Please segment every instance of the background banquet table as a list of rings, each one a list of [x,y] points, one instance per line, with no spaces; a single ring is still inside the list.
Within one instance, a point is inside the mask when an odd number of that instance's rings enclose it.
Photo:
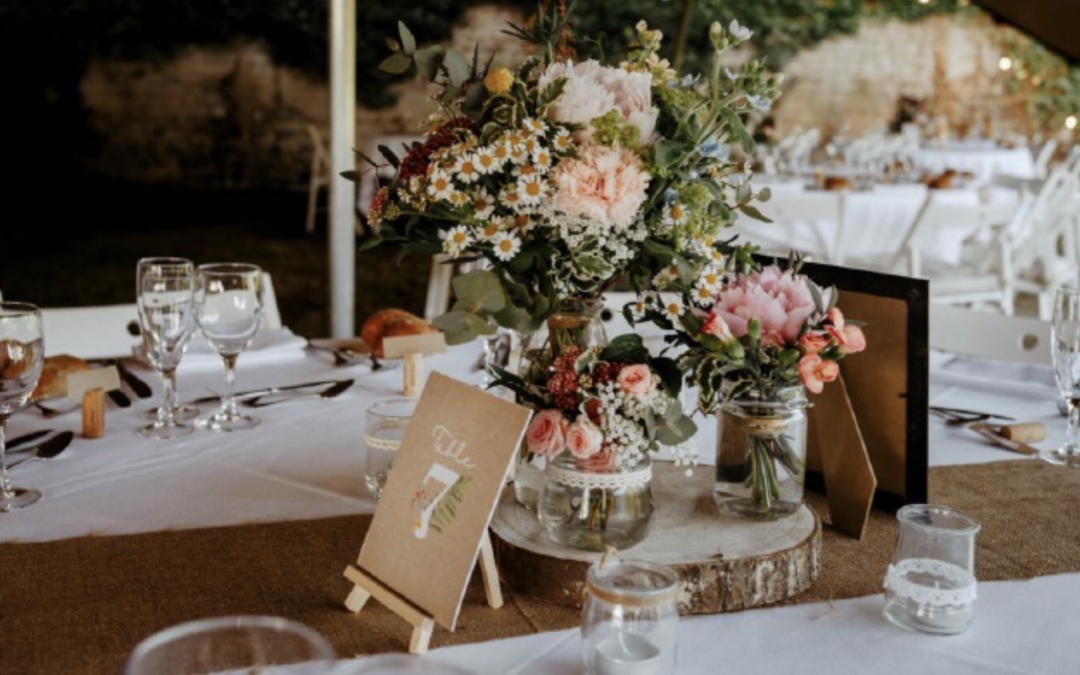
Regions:
[[[899,250],[925,201],[930,197],[935,205],[975,208],[984,203],[1007,208],[1016,204],[1017,194],[1011,190],[970,185],[956,188],[931,190],[922,184],[878,184],[864,190],[830,191],[811,188],[807,179],[764,177],[756,183],[771,190],[772,198],[758,207],[773,223],[765,223],[744,217],[735,222],[735,230],[770,254],[785,255],[793,248],[807,253],[819,261],[881,270]],[[920,234],[918,245],[924,260],[954,265],[961,261],[964,242],[978,230],[969,225],[951,226],[931,222],[932,227]],[[806,217],[807,212],[818,214],[829,211],[825,204],[836,204],[837,215],[832,217]]]
[[[913,163],[918,167],[928,171],[939,172],[949,169],[972,172],[980,183],[988,182],[997,173],[1027,179],[1036,178],[1035,160],[1030,149],[1025,146],[1010,148],[1001,146],[992,141],[969,140],[948,142],[940,145],[925,145],[911,152]]]
[[[137,408],[108,411],[106,437],[95,441],[78,437],[65,454],[52,462],[33,462],[15,470],[16,483],[41,489],[45,498],[29,509],[0,515],[0,542],[54,541],[90,535],[112,535],[246,523],[313,519],[368,512],[375,506],[361,488],[363,408],[377,397],[395,395],[400,388],[401,370],[396,363],[373,373],[367,365],[335,366],[329,356],[299,348],[239,359],[239,389],[342,377],[354,377],[357,384],[336,399],[289,403],[259,410],[264,423],[253,431],[222,436],[200,433],[173,442],[153,442],[134,436]],[[881,673],[1074,673],[1072,601],[1080,591],[1080,574],[1062,574],[1025,580],[981,583],[975,625],[959,637],[934,637],[897,630],[881,617],[881,595],[682,619],[677,673],[782,672],[840,673],[869,669]],[[931,403],[1007,413],[1022,420],[1039,420],[1048,425],[1048,446],[1062,441],[1065,421],[1055,411],[1056,394],[1046,368],[986,364],[941,356],[934,359]],[[435,650],[431,658],[463,665],[480,674],[535,673],[580,673],[577,631],[569,630]],[[984,444],[971,432],[930,419],[930,461],[933,466],[975,464],[1011,459],[1033,461]],[[427,360],[427,368],[479,384],[478,345],[466,345]],[[180,398],[198,397],[219,388],[222,374],[210,361],[190,362],[179,373]],[[11,436],[44,427],[79,429],[78,413],[49,420],[32,411],[16,415],[10,422]],[[701,422],[698,448],[707,463],[716,431],[709,420]],[[333,672],[343,675],[356,671],[361,661],[343,658]],[[1007,486],[987,486],[987,500],[994,492]]]

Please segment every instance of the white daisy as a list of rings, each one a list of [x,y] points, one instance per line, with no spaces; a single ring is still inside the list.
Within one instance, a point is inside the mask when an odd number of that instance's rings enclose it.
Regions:
[[[459,225],[440,233],[440,237],[443,241],[443,248],[444,252],[453,257],[460,255],[463,251],[472,241],[472,236],[468,229],[463,225]]]
[[[713,289],[703,284],[700,280],[695,287],[693,293],[693,297],[695,304],[701,307],[709,307],[715,303],[715,298]]]
[[[486,147],[478,150],[474,156],[474,162],[479,173],[484,174],[489,174],[498,170],[501,166],[501,161],[497,159],[493,148]]]
[[[557,151],[565,151],[569,149],[573,146],[573,140],[571,134],[567,129],[563,128],[557,134],[553,140],[553,145]]]
[[[678,268],[675,264],[671,264],[655,276],[653,283],[657,288],[668,288],[679,279],[679,275]]]
[[[512,226],[516,228],[519,233],[523,235],[535,228],[536,224],[535,220],[530,215],[522,213],[520,213],[512,218]]]
[[[510,160],[510,147],[508,143],[499,143],[491,147],[490,150],[492,157],[497,161],[497,168],[501,168],[506,162]]]
[[[456,191],[450,196],[449,200],[453,205],[458,207],[463,206],[470,202],[468,195],[460,191]]]
[[[499,197],[500,202],[504,205],[515,210],[521,207],[523,203],[520,195],[515,186],[507,186],[502,192]]]
[[[709,247],[705,252],[705,255],[711,259],[715,264],[719,266],[723,266],[725,262],[723,254],[719,251],[713,247]]]
[[[537,151],[543,147],[539,140],[534,137],[529,137],[524,141],[523,146],[524,150],[531,158]]]
[[[512,174],[513,176],[518,177],[540,174],[536,166],[532,164],[522,164],[513,169]]]
[[[478,232],[478,236],[481,240],[491,242],[495,239],[499,232],[508,229],[513,226],[510,219],[506,217],[500,217],[490,221]]]
[[[429,178],[428,193],[436,199],[443,200],[449,199],[455,190],[449,174],[442,169],[435,169]]]
[[[551,153],[547,148],[539,147],[531,155],[532,162],[538,171],[545,172],[553,165],[554,159]]]
[[[697,284],[708,289],[713,292],[719,290],[723,284],[724,278],[722,269],[714,265],[709,265],[702,269],[699,275]]]
[[[672,296],[663,299],[663,305],[664,313],[668,318],[677,323],[678,318],[682,315],[684,308],[682,302],[676,297]]]
[[[679,225],[684,223],[688,214],[688,209],[676,202],[666,206],[664,213],[662,223],[669,226]]]
[[[480,175],[480,171],[477,163],[474,157],[470,152],[462,155],[455,164],[452,170],[460,181],[467,185],[472,183],[479,179]]]
[[[539,204],[545,195],[545,185],[542,178],[536,174],[530,174],[519,177],[517,184],[517,191],[523,204]]]
[[[479,219],[487,219],[493,214],[495,207],[495,200],[486,188],[481,188],[472,194],[472,201],[475,217]]]
[[[510,260],[520,251],[521,245],[520,239],[510,232],[503,231],[498,233],[493,239],[494,253],[497,258],[505,262]]]
[[[506,147],[510,150],[517,149],[521,149],[525,140],[525,135],[518,132],[509,132],[503,137]]]
[[[540,120],[533,118],[526,118],[523,122],[523,127],[528,131],[534,134],[542,134],[548,129],[547,124]]]
[[[509,158],[510,162],[520,165],[527,161],[528,158],[528,154],[525,149],[523,143],[512,145],[508,144]]]

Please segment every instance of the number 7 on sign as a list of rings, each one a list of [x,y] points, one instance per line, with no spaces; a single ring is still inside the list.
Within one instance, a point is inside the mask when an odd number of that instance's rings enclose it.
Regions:
[[[419,520],[415,523],[414,534],[417,539],[425,539],[429,529],[429,522],[434,511],[442,499],[458,480],[461,475],[439,463],[434,463],[429,470],[423,481],[422,485],[426,485],[429,479],[445,484],[440,491],[426,506],[420,514]]]

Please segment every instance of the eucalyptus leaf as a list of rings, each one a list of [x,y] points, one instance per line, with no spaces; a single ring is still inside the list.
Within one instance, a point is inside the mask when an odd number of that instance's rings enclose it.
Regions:
[[[752,155],[754,151],[755,145],[754,141],[736,112],[730,108],[725,107],[721,107],[720,112],[728,126],[731,133],[736,139],[744,153],[748,155]]]
[[[416,50],[416,40],[412,33],[403,22],[399,21],[398,25],[401,42],[405,54],[412,56]]]
[[[413,59],[401,52],[395,52],[385,59],[379,65],[379,69],[390,74],[399,75],[406,73],[413,64]]]
[[[453,49],[446,52],[445,57],[445,63],[448,75],[452,83],[460,89],[469,79],[471,72],[469,64],[465,56],[459,51]]]
[[[414,58],[418,70],[427,81],[432,82],[437,78],[439,69],[443,61],[445,50],[441,45],[435,45],[415,51]]]
[[[496,274],[488,270],[475,270],[466,274],[455,277],[452,283],[454,292],[458,299],[458,303],[473,307],[472,312],[481,311],[495,313],[503,310],[506,304],[506,298],[499,279]]]
[[[363,252],[372,249],[380,244],[384,241],[382,237],[378,236],[373,236],[366,239],[359,245],[358,250],[359,252]]]
[[[740,207],[740,211],[746,215],[756,220],[767,223],[772,223],[773,221],[765,216],[755,207],[748,204],[745,204]]]

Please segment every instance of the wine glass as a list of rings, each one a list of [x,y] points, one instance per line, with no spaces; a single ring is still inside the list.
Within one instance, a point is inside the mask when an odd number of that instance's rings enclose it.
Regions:
[[[27,403],[36,386],[42,370],[44,350],[43,327],[40,310],[32,304],[15,302],[0,302],[0,512],[8,512],[14,508],[21,508],[37,502],[41,497],[39,490],[12,487],[6,464],[5,432],[7,420]]]
[[[124,675],[189,675],[224,672],[235,673],[288,673],[294,675],[314,675],[329,672],[333,666],[334,650],[324,637],[309,627],[281,617],[265,616],[225,616],[182,623],[149,636],[137,645],[128,658],[124,670]]]
[[[1062,287],[1056,291],[1053,317],[1051,347],[1055,378],[1061,395],[1068,407],[1068,429],[1066,441],[1059,448],[1040,451],[1040,457],[1049,463],[1080,468],[1080,288]]]
[[[139,260],[137,266],[137,302],[144,348],[148,359],[161,378],[163,385],[161,399],[153,423],[136,429],[137,434],[144,437],[160,439],[178,438],[190,434],[194,428],[176,418],[175,373],[193,330],[193,304],[195,281],[195,266],[190,259],[172,257],[152,257]]]
[[[199,418],[196,423],[202,428],[214,431],[234,431],[250,429],[259,424],[259,418],[239,412],[234,395],[235,365],[239,355],[252,341],[260,325],[263,311],[262,290],[262,269],[257,265],[242,263],[213,263],[198,266],[195,301],[196,320],[205,337],[222,358],[225,371],[225,387],[220,409],[211,415]]]

